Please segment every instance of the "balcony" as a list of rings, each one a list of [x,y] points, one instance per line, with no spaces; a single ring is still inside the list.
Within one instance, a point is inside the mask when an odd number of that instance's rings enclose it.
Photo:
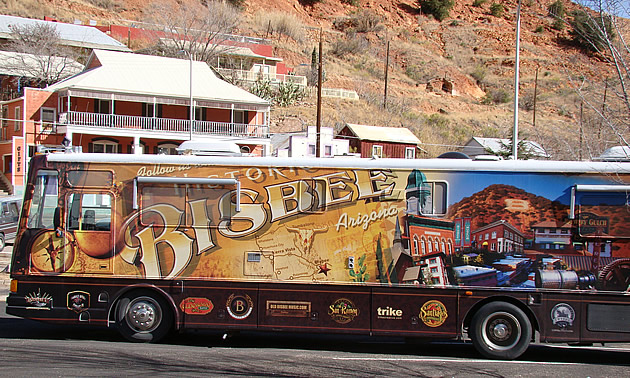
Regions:
[[[240,80],[248,82],[255,82],[260,79],[263,80],[269,80],[272,84],[285,83],[292,83],[305,88],[307,84],[307,78],[304,76],[257,72],[244,70],[221,68],[216,68],[217,71],[226,78],[236,80]]]
[[[76,126],[113,131],[114,130],[130,130],[184,134],[189,135],[190,131],[190,120],[184,119],[173,119],[123,115],[92,113],[71,111],[59,114],[59,127],[70,126]],[[257,125],[194,120],[192,135],[205,136],[224,136],[248,138],[269,138],[269,125]]]

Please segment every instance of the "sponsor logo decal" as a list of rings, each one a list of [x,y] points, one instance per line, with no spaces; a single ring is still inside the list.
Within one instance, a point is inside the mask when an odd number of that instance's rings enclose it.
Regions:
[[[87,310],[90,306],[90,294],[86,292],[82,291],[75,291],[67,293],[67,308],[77,313]]]
[[[572,326],[575,319],[575,312],[573,308],[569,304],[563,303],[558,303],[552,308],[551,313],[552,324],[562,328],[566,328]]]
[[[380,307],[377,308],[377,318],[381,319],[400,320],[402,319],[403,311],[399,309],[396,309],[388,306],[384,308]]]
[[[333,303],[329,306],[328,315],[331,316],[334,321],[341,324],[346,324],[352,321],[355,317],[359,315],[359,310],[352,301],[346,298],[340,298]]]
[[[26,302],[32,307],[27,307],[28,309],[49,310],[52,308],[53,299],[51,295],[47,293],[42,293],[40,288],[37,293],[33,292],[26,295],[25,298]]]
[[[426,325],[430,327],[438,327],[442,325],[446,320],[448,316],[446,308],[442,302],[435,300],[430,300],[423,304],[420,310],[419,316],[422,321]]]
[[[206,298],[189,297],[184,299],[180,302],[180,308],[185,314],[194,315],[205,315],[211,312],[214,306],[211,300]]]
[[[266,316],[283,317],[309,317],[311,310],[311,302],[293,301],[266,301]]]
[[[242,320],[248,317],[251,313],[253,309],[253,302],[249,295],[239,295],[231,294],[226,303],[227,311],[231,317],[238,320]]]

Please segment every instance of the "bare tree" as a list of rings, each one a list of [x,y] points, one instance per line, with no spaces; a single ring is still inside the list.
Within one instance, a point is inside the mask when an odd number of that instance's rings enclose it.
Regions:
[[[50,24],[27,24],[23,25],[10,25],[11,35],[11,41],[8,45],[8,49],[16,53],[8,55],[0,61],[2,67],[11,71],[17,76],[28,78],[32,85],[42,87],[49,85],[74,74],[83,68],[77,61],[79,54],[73,51],[70,47],[63,45],[59,34],[55,26]]]
[[[578,109],[575,118],[579,127],[579,149],[578,156],[583,158],[597,156],[607,148],[615,145],[630,146],[630,84],[630,48],[626,41],[628,20],[620,18],[619,15],[628,15],[628,2],[620,0],[580,0],[581,10],[572,14],[567,22],[571,26],[573,37],[597,58],[605,62],[608,69],[602,72],[596,77],[590,77],[579,72],[572,72],[569,77],[579,99],[576,105]]]
[[[162,54],[173,57],[181,57],[183,51],[185,51],[198,61],[204,61],[215,66],[218,55],[236,47],[228,41],[234,39],[232,35],[239,23],[240,17],[239,10],[229,3],[210,0],[201,4],[194,2],[188,2],[176,5],[170,2],[161,0],[150,4],[147,14],[152,15],[147,19],[157,29],[153,33],[157,43],[155,48]]]

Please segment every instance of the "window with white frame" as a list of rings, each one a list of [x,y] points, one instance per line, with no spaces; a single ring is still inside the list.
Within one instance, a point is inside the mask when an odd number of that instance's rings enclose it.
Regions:
[[[21,129],[21,119],[22,115],[21,112],[21,108],[20,106],[16,106],[14,110],[14,131],[20,131]]]
[[[383,147],[380,145],[373,145],[372,148],[372,154],[373,158],[375,156],[380,158],[384,157],[382,156],[383,152]]]
[[[308,148],[307,155],[310,156],[316,156],[316,145],[314,144],[308,144]]]
[[[413,252],[412,250],[413,255],[417,255],[420,253],[419,248],[419,244],[418,237],[415,235],[414,234],[413,241]]]
[[[177,155],[177,150],[175,149],[179,146],[177,144],[169,143],[164,143],[157,146],[157,154],[160,155]]]
[[[52,133],[56,120],[56,108],[49,108],[43,107],[40,109],[41,131],[43,132]]]
[[[118,148],[119,144],[117,142],[106,140],[99,140],[97,141],[93,141],[92,146],[92,151],[90,152],[99,153],[118,153]]]
[[[405,158],[408,159],[415,159],[415,147],[406,147],[405,150]]]

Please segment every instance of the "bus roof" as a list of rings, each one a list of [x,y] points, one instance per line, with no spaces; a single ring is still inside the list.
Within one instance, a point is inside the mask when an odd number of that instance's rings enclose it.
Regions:
[[[537,160],[516,160],[480,161],[464,159],[372,159],[343,157],[329,158],[309,158],[245,157],[201,156],[189,155],[115,154],[91,153],[52,153],[47,155],[47,160],[51,162],[86,162],[119,164],[124,163],[147,164],[178,164],[241,166],[274,167],[296,167],[366,169],[386,168],[459,171],[484,171],[574,173],[604,173],[609,172],[630,174],[630,163],[626,162],[561,161]]]

